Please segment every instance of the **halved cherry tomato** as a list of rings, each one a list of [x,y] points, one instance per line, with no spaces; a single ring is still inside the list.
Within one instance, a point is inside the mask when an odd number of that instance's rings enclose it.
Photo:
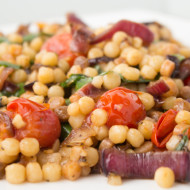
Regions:
[[[7,105],[7,110],[8,110],[7,114],[13,119],[13,118],[16,114],[20,114],[25,122],[26,122],[26,126],[22,128],[18,129],[16,129],[13,125],[15,133],[14,137],[20,140],[26,137],[31,137],[36,138],[39,142],[41,147],[48,147],[52,145],[56,139],[60,137],[61,128],[60,123],[58,118],[53,111],[44,106],[29,100],[23,98],[19,98],[11,102]]]
[[[52,37],[46,41],[42,48],[42,50],[44,50],[56,53],[59,57],[59,58],[63,58],[67,60],[70,65],[72,66],[73,62],[77,55],[77,54],[72,52],[70,49],[70,45],[72,38],[72,34],[64,32],[64,33],[59,34]]]
[[[160,148],[164,148],[166,144],[169,140],[173,133],[173,130],[176,125],[175,118],[177,114],[177,111],[172,109],[169,110],[163,114],[161,116],[156,124],[153,132],[152,135],[151,139],[154,144],[158,147]]]
[[[121,87],[119,87],[112,90],[110,90],[103,94],[100,98],[96,105],[96,108],[101,108],[107,111],[108,115],[107,127],[111,127],[113,125],[126,125],[129,127],[137,127],[138,122],[145,118],[146,114],[146,112],[144,106],[139,98],[134,91]]]

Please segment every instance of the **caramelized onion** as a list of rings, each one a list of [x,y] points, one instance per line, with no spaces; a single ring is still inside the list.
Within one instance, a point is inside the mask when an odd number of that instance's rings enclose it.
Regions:
[[[128,34],[133,37],[139,37],[143,40],[144,44],[144,45],[148,45],[153,41],[154,37],[153,33],[148,29],[145,25],[133,22],[126,20],[121,20],[115,24],[109,29],[102,33],[94,37],[92,41],[91,40],[91,44],[93,44],[101,42],[105,40],[111,39],[114,34],[118,31],[122,31]]]
[[[180,65],[180,78],[183,80],[190,76],[190,58],[186,58],[188,59],[183,60],[181,64]]]
[[[10,118],[7,114],[1,111],[0,112],[0,138],[3,139],[5,138],[14,136],[14,132],[11,119]]]
[[[101,151],[100,162],[101,168],[103,173],[107,175],[110,173],[113,173],[125,178],[132,178],[149,179],[154,178],[154,174],[156,170],[158,168],[163,166],[171,168],[174,172],[176,181],[185,182],[189,182],[190,180],[190,153],[188,152],[180,151],[176,151],[168,152],[170,151],[161,152],[157,152],[137,153],[139,154],[133,153],[128,153],[128,154],[124,151],[120,151],[114,148],[110,148],[112,149],[105,149]]]
[[[84,26],[86,27],[87,25],[79,18],[73,13],[69,13],[65,16],[67,17],[67,22],[71,24],[75,24],[79,25]]]
[[[8,68],[4,68],[0,75],[0,90],[2,90],[4,83],[8,77],[14,70],[13,68],[7,67]]]
[[[146,90],[147,90],[147,92],[151,94],[155,97],[159,97],[160,96],[168,91],[169,91],[169,87],[168,86],[165,82],[164,80],[158,80],[158,81],[150,83]]]

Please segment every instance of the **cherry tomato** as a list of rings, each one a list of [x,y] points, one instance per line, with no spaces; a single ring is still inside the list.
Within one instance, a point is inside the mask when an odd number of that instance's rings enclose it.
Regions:
[[[156,124],[153,132],[152,135],[151,139],[154,144],[158,147],[160,148],[164,148],[166,144],[169,140],[172,135],[174,127],[176,126],[175,118],[177,114],[177,111],[176,111],[172,109],[169,110],[163,114],[161,116]]]
[[[46,41],[42,48],[42,50],[44,50],[56,53],[59,57],[59,58],[63,58],[67,60],[70,65],[72,66],[73,62],[77,55],[77,54],[72,52],[70,49],[70,44],[72,39],[72,35],[69,33],[65,33],[59,34],[52,37]]]
[[[14,126],[15,136],[18,140],[20,140],[26,137],[32,137],[37,139],[42,147],[48,147],[52,145],[56,139],[60,137],[61,128],[60,123],[58,118],[53,111],[44,106],[29,100],[23,98],[19,98],[11,102],[7,105],[7,110],[8,110],[7,114],[13,119],[13,118],[16,114],[20,114],[25,122],[26,122],[26,126],[17,130]]]
[[[108,91],[102,95],[97,103],[96,108],[101,108],[107,111],[108,115],[108,117],[107,126],[110,127],[114,125],[127,125],[128,127],[132,127],[136,128],[139,121],[140,121],[145,118],[146,114],[146,112],[144,106],[139,98],[135,93],[134,91],[121,87],[119,87]]]

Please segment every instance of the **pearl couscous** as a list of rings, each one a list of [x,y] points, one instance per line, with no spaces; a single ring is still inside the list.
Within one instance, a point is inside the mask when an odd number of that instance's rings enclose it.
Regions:
[[[98,29],[91,29],[73,14],[67,14],[67,24],[59,24],[37,23],[38,33],[31,33],[28,26],[20,26],[16,32],[6,35],[0,33],[0,168],[0,178],[5,178],[9,183],[20,184],[25,182],[34,183],[45,181],[54,182],[63,178],[73,181],[83,176],[87,176],[96,171],[108,175],[108,183],[112,185],[122,185],[122,178],[154,178],[158,185],[165,188],[172,187],[175,181],[184,182],[190,182],[190,159],[190,69],[190,49],[177,42],[166,27],[156,22],[148,23],[137,23],[126,20],[122,20],[107,27]]]

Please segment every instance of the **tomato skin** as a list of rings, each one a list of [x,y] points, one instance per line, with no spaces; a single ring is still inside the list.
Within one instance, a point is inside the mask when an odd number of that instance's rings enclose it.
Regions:
[[[26,122],[26,126],[20,129],[15,129],[15,139],[16,137],[19,141],[20,140],[26,137],[31,137],[36,138],[39,142],[41,147],[48,147],[52,145],[57,138],[59,138],[61,132],[61,128],[60,123],[58,118],[53,111],[49,109],[44,106],[29,100],[23,98],[19,98],[11,102],[7,105],[7,109],[10,117],[13,119],[13,118],[16,114],[20,114],[25,122]]]
[[[59,57],[59,58],[63,58],[68,61],[71,67],[72,65],[74,60],[77,56],[77,54],[72,52],[70,49],[70,44],[72,40],[72,35],[69,33],[64,32],[64,33],[59,34],[52,37],[46,41],[44,45],[43,45],[41,50],[45,50],[47,51],[56,53]]]
[[[146,112],[144,106],[139,98],[135,93],[134,91],[121,87],[119,87],[108,91],[102,95],[97,103],[96,108],[101,108],[107,111],[108,115],[108,117],[107,126],[110,127],[114,125],[126,125],[131,128],[131,127],[136,128],[138,124],[138,122],[145,118],[146,114]]]
[[[151,137],[151,141],[159,148],[165,148],[166,144],[169,140],[171,137],[173,133],[173,130],[176,125],[175,118],[177,114],[177,111],[172,109],[169,110],[161,115],[158,121],[155,125],[154,130]]]

